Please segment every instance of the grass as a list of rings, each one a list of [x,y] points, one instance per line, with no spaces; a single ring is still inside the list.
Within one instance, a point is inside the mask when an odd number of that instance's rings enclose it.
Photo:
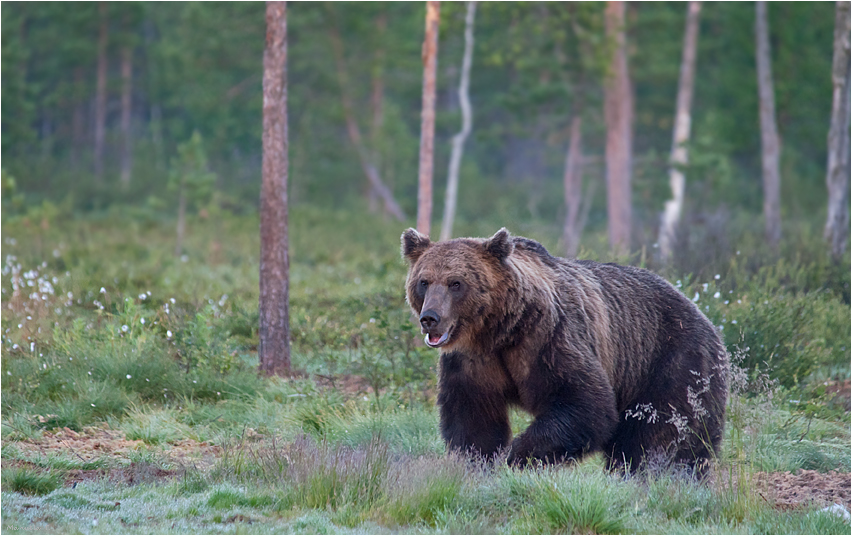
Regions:
[[[703,270],[671,277],[723,330],[739,365],[718,474],[736,478],[732,491],[662,472],[643,481],[604,472],[599,456],[573,466],[520,471],[447,457],[437,429],[435,355],[422,347],[401,293],[406,268],[398,257],[400,225],[360,214],[295,207],[291,215],[291,311],[293,379],[262,378],[256,372],[258,274],[256,217],[224,215],[216,224],[191,218],[184,257],[173,256],[172,227],[153,218],[107,214],[101,218],[60,215],[43,226],[21,216],[3,221],[2,334],[2,531],[10,533],[224,533],[453,533],[849,533],[849,524],[813,505],[779,513],[759,497],[752,485],[757,471],[850,471],[849,403],[831,396],[828,388],[849,378],[849,290],[814,253],[753,261],[764,254],[732,255],[714,265],[721,277]],[[63,426],[85,434],[88,426],[105,426],[145,446],[124,456],[41,454],[29,447]],[[217,457],[203,466],[174,457],[186,439],[220,446]],[[558,228],[529,221],[518,228],[558,252]],[[64,487],[64,473],[95,470],[107,475]],[[488,234],[501,225],[478,221],[460,230],[465,234]],[[530,423],[529,415],[512,412],[514,434]],[[596,249],[585,256],[610,261],[605,251]]]

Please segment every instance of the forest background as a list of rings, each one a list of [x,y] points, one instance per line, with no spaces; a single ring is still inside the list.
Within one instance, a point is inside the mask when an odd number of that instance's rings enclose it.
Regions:
[[[671,260],[657,257],[660,214],[671,195],[668,173],[687,4],[632,1],[626,5],[627,62],[634,100],[630,250],[614,253],[608,242],[604,94],[613,44],[604,31],[605,3],[478,3],[470,84],[473,124],[461,164],[454,236],[487,236],[504,226],[564,256],[564,180],[573,117],[582,119],[582,185],[585,226],[577,256],[656,269],[694,300],[721,331],[741,375],[733,390],[722,467],[735,477],[709,492],[675,480],[635,492],[588,465],[576,473],[484,474],[444,456],[436,425],[434,355],[422,346],[404,302],[399,235],[416,217],[421,114],[423,3],[291,3],[287,6],[292,379],[257,376],[259,211],[263,91],[264,3],[2,2],[3,524],[4,532],[91,530],[90,514],[105,532],[135,532],[142,526],[193,532],[226,531],[229,524],[255,522],[255,529],[306,532],[359,530],[532,532],[693,531],[848,532],[848,525],[803,509],[780,515],[759,492],[760,475],[786,471],[849,472],[850,267],[848,249],[834,257],[825,241],[827,136],[831,120],[835,2],[770,2],[768,16],[777,123],[781,141],[781,243],[775,249],[765,240],[754,3],[705,3],[701,12],[683,216]],[[443,3],[440,11],[432,230],[439,229],[452,137],[461,129],[459,83],[464,45],[465,3]],[[118,435],[136,445],[130,450],[45,454],[45,443]],[[365,154],[404,215],[398,219],[365,175]],[[133,481],[144,485],[114,490],[85,471]],[[135,501],[161,503],[168,515],[153,516]],[[591,502],[572,510],[580,490]],[[514,433],[529,421],[513,413]],[[298,455],[304,469],[281,465]],[[179,458],[184,449],[201,458]]]

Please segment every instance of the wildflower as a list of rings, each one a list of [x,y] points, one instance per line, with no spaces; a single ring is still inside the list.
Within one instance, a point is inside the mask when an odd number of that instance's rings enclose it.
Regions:
[[[174,298],[170,298],[170,300],[169,300],[171,304],[175,304],[176,303]]]
[[[705,283],[702,285],[704,293],[705,291],[706,293],[709,285],[708,283]]]
[[[167,338],[169,338],[170,339],[173,335],[171,331],[169,330],[167,330]]]
[[[145,300],[147,297],[148,296],[144,293],[143,293],[138,296],[140,300]]]
[[[682,282],[681,280],[677,280],[676,283],[676,288],[681,288],[682,286]]]
[[[720,278],[720,274],[716,274],[714,277],[715,280],[719,280]]]
[[[737,320],[732,320],[731,323],[733,324],[737,324]]]
[[[123,332],[127,332],[129,329],[130,328],[126,325],[122,325],[121,330]]]
[[[143,324],[144,326],[145,322],[145,318],[141,318],[141,324]]]
[[[105,294],[106,292],[105,288],[103,287],[101,287],[99,292],[102,294]]]
[[[713,297],[717,299],[720,297],[720,292],[717,291],[714,295]]]
[[[694,298],[693,296],[692,301],[697,303],[699,300],[700,295],[698,294],[700,293],[696,292]]]
[[[131,379],[133,377],[129,374],[127,374],[126,377],[127,379]]]
[[[94,403],[91,403],[92,408],[93,407],[96,407]]]

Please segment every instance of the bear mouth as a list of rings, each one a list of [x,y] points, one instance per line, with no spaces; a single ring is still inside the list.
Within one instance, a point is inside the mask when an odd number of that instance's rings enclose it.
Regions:
[[[424,340],[425,340],[426,345],[432,348],[438,348],[445,345],[449,341],[451,332],[452,332],[452,327],[444,333],[440,335],[437,334],[427,333]]]

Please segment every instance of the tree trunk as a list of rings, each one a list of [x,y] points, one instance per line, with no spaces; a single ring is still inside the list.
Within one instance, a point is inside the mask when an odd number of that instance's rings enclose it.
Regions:
[[[384,116],[383,112],[384,96],[384,78],[385,50],[381,40],[385,34],[387,26],[387,15],[383,13],[376,18],[376,36],[378,43],[375,53],[371,81],[371,102],[372,118],[370,132],[370,143],[372,156],[371,160],[376,168],[380,170],[381,162],[381,135]],[[371,212],[376,212],[380,196],[372,182],[368,181],[368,207]]]
[[[263,60],[263,133],[262,184],[260,213],[261,255],[260,263],[259,340],[259,370],[268,375],[288,375],[290,370],[289,322],[288,202],[287,197],[288,163],[287,88],[287,46],[286,3],[270,1],[266,5],[266,42]]]
[[[630,249],[631,209],[632,122],[633,110],[633,99],[628,72],[625,27],[625,6],[623,1],[609,1],[606,8],[605,21],[607,39],[614,45],[605,88],[605,119],[607,130],[606,151],[606,166],[609,239],[612,250],[618,255],[626,255]]]
[[[106,113],[107,55],[108,31],[108,2],[100,2],[99,7],[100,22],[99,27],[99,36],[97,48],[97,70],[95,112],[94,168],[95,181],[100,185],[103,181],[104,157],[106,119]]]
[[[849,207],[850,185],[850,1],[837,1],[836,6],[836,21],[834,35],[834,51],[832,71],[833,92],[831,124],[828,136],[828,157],[826,181],[828,190],[828,214],[824,235],[830,246],[832,256],[839,260],[848,246],[850,218]]]
[[[447,240],[451,238],[453,225],[456,211],[460,163],[463,155],[464,144],[472,129],[472,115],[469,94],[469,82],[474,43],[474,18],[477,5],[476,1],[468,1],[465,23],[465,43],[459,89],[458,93],[462,116],[462,130],[454,136],[452,142],[452,150],[449,167],[447,187],[445,194],[445,205],[440,240]]]
[[[341,95],[348,135],[356,149],[363,170],[368,179],[370,186],[382,200],[385,212],[391,215],[400,221],[404,221],[405,215],[393,196],[392,192],[381,179],[377,168],[370,160],[367,149],[364,145],[361,133],[354,115],[353,107],[348,89],[349,83],[344,61],[342,41],[336,26],[332,25],[328,28],[335,57],[338,79],[341,90]]]
[[[132,49],[129,45],[122,48],[121,57],[122,90],[121,103],[121,127],[122,137],[121,168],[120,179],[121,183],[124,188],[128,187],[131,179],[132,159],[131,117],[132,105]]]
[[[71,167],[77,170],[79,166],[80,153],[83,147],[83,141],[85,134],[85,113],[84,80],[83,69],[77,66],[74,71],[74,83],[72,127],[72,141],[71,162]]]
[[[691,105],[693,93],[699,19],[701,8],[701,1],[690,1],[688,8],[676,107],[672,149],[670,159],[669,179],[673,198],[665,203],[658,239],[661,260],[666,264],[670,260],[683,207],[685,186],[685,179],[683,168],[688,164],[688,150],[686,146],[690,138],[691,122]]]
[[[185,234],[186,195],[185,176],[182,176],[180,180],[178,196],[179,205],[178,210],[176,232],[175,256],[178,257],[182,254]]]
[[[566,250],[566,256],[570,258],[576,257],[579,245],[579,239],[582,231],[580,219],[582,198],[582,119],[578,110],[572,119],[570,129],[569,149],[566,158],[564,175],[563,179],[566,214],[563,230],[563,239]]]
[[[429,236],[432,211],[432,190],[434,143],[435,101],[439,18],[440,2],[429,0],[427,6],[424,42],[422,48],[422,57],[424,68],[421,125],[418,183],[417,229],[419,233]]]
[[[776,122],[767,13],[767,3],[759,0],[756,4],[756,57],[758,80],[759,104],[762,153],[762,167],[764,198],[763,206],[766,239],[772,249],[777,249],[781,235],[780,198],[780,148]]]

